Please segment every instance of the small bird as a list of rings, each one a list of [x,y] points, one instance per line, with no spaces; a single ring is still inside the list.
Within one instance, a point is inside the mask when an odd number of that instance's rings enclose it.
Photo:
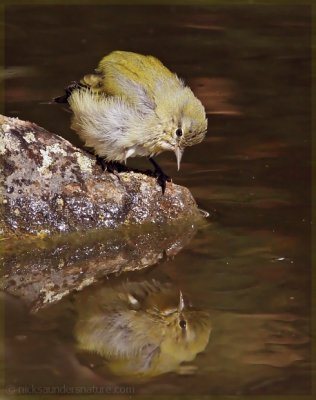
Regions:
[[[101,60],[94,74],[85,75],[79,83],[75,82],[65,89],[66,94],[53,100],[58,103],[68,103],[73,113],[71,128],[76,131],[87,147],[92,148],[96,156],[106,161],[105,165],[112,162],[126,163],[128,157],[147,156],[154,166],[158,179],[164,191],[165,182],[171,179],[165,175],[153,157],[164,151],[173,151],[176,155],[178,171],[180,167],[180,163],[185,148],[199,143],[204,139],[207,128],[207,120],[204,107],[200,101],[178,76],[165,67],[158,59],[152,56],[122,51],[114,51]]]
[[[94,287],[77,296],[75,306],[78,314],[74,332],[79,349],[97,354],[105,359],[107,367],[117,375],[140,377],[151,377],[172,371],[185,372],[181,363],[193,361],[198,353],[203,352],[208,343],[211,330],[211,323],[208,311],[195,308],[186,302],[181,292],[170,283],[153,280],[152,281],[130,282]]]

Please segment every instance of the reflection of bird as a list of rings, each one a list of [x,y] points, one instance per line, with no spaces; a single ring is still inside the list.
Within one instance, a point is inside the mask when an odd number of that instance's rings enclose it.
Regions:
[[[174,74],[169,70],[155,57],[142,55],[130,52],[114,51],[101,60],[95,74],[86,75],[80,83],[69,86],[66,90],[66,95],[56,98],[56,103],[68,102],[73,112],[72,127],[79,135],[86,145],[94,150],[96,155],[110,161],[126,162],[129,157],[142,156],[149,156],[157,171],[162,174],[161,169],[151,157],[164,151],[175,151],[179,170],[182,155],[185,148],[203,141],[206,132],[207,122],[204,107],[189,88]]]
[[[208,313],[204,311],[195,309],[185,304],[182,294],[169,284],[163,284],[154,280],[150,282],[132,282],[120,285],[114,288],[108,287],[101,287],[87,295],[78,296],[77,301],[78,318],[75,331],[80,349],[95,352],[107,359],[108,365],[113,372],[119,375],[136,376],[153,376],[178,369],[182,361],[192,361],[198,353],[204,350],[208,342],[211,328]]]

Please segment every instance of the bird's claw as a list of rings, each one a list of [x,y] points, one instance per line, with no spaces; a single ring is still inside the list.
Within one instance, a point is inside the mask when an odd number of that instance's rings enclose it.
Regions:
[[[171,178],[163,172],[158,163],[151,157],[149,157],[149,160],[153,165],[155,169],[154,172],[155,177],[156,175],[157,181],[157,182],[162,189],[162,194],[166,193],[165,192],[166,186],[166,182],[171,182]]]
[[[162,188],[162,194],[166,193],[165,192],[166,186],[166,182],[171,182],[171,178],[162,171],[160,170],[161,171],[156,171],[155,176],[156,174],[157,180],[158,185]]]
[[[106,171],[115,174],[119,179],[119,172],[127,172],[132,170],[124,165],[114,161],[106,161],[103,157],[96,156],[96,162],[102,167],[102,171]],[[157,163],[151,157],[150,160],[155,167],[155,171],[145,171],[150,175],[156,177],[158,185],[162,188],[162,194],[164,194],[166,189],[166,182],[170,182],[172,181],[170,177],[164,173]],[[141,172],[136,170],[134,171]]]
[[[102,169],[103,173],[106,169],[107,171],[107,163],[104,158],[97,156],[96,157],[96,163],[100,165]]]
[[[101,167],[103,172],[105,171],[116,174],[120,172],[127,172],[129,169],[125,166],[117,162],[109,161],[111,162],[106,161],[104,158],[97,156],[96,157],[96,161]]]

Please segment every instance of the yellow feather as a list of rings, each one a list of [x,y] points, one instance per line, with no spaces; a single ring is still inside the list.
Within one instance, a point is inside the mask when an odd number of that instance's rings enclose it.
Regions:
[[[127,157],[142,156],[151,156],[164,151],[175,151],[179,167],[182,154],[186,147],[199,143],[204,139],[207,127],[207,122],[204,107],[189,88],[173,73],[156,58],[152,56],[120,51],[115,51],[101,59],[95,74],[87,74],[80,80],[81,85],[67,88],[66,95],[60,98],[58,102],[63,102],[66,98],[73,112],[72,126],[87,145],[93,148],[95,153],[109,161],[126,161]]]

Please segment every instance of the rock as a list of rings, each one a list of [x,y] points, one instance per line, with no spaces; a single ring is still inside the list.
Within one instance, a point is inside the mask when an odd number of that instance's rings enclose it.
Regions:
[[[49,304],[56,303],[71,292],[79,291],[85,287],[101,280],[106,276],[108,278],[132,271],[137,271],[159,263],[174,256],[191,240],[199,225],[191,221],[184,220],[166,224],[145,224],[126,227],[122,226],[112,230],[94,230],[86,234],[78,232],[39,239],[35,236],[22,240],[2,240],[2,263],[0,283],[2,290],[23,300],[33,312]]]
[[[33,123],[0,115],[0,138],[1,198],[0,233],[5,236],[29,234],[34,235],[42,234],[47,235],[63,232],[71,232],[99,228],[115,228],[121,225],[141,224],[145,222],[164,223],[181,219],[197,217],[199,213],[195,202],[188,189],[168,182],[164,196],[155,178],[141,173],[129,172],[122,172],[118,174],[103,172],[93,156],[85,151],[75,147],[62,137],[49,132]]]
[[[130,172],[111,173],[103,172],[93,156],[83,150],[76,148],[64,139],[32,123],[0,115],[1,203],[0,219],[2,260],[1,288],[6,292],[22,299],[35,311],[48,304],[55,303],[71,292],[80,290],[104,278],[130,271],[136,271],[158,263],[163,259],[174,256],[191,239],[201,219],[197,206],[189,190],[169,182],[164,195],[155,178],[142,173]]]

